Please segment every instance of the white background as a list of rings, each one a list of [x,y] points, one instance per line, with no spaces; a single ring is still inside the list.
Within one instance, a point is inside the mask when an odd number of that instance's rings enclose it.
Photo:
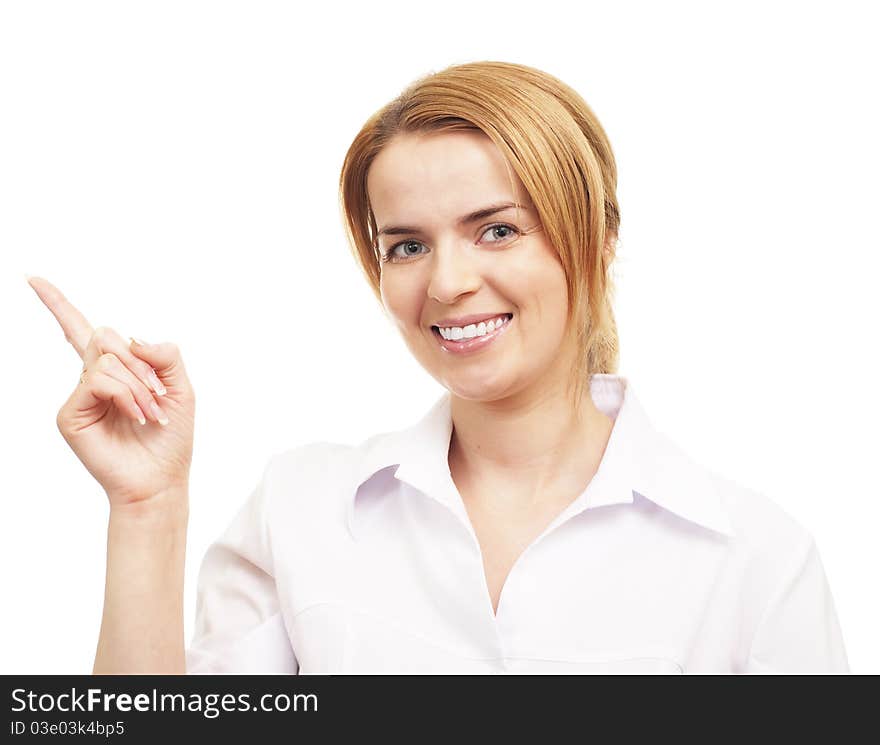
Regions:
[[[868,3],[487,2],[306,4],[206,2],[4,2],[0,7],[0,313],[2,320],[2,451],[0,673],[90,673],[102,611],[108,506],[104,495],[57,432],[55,415],[78,381],[81,361],[22,275],[37,274],[55,283],[92,323],[148,340],[178,343],[198,396],[185,600],[187,643],[194,628],[196,578],[202,556],[252,489],[269,455],[314,440],[350,442],[415,421],[443,391],[410,354],[374,299],[347,250],[337,203],[337,182],[344,153],[365,119],[415,78],[454,63],[492,59],[531,64],[563,79],[583,95],[607,130],[618,161],[622,220],[617,302],[622,367],[656,425],[707,466],[771,497],[814,534],[829,578],[854,673],[880,672],[878,417],[878,174],[877,45]]]

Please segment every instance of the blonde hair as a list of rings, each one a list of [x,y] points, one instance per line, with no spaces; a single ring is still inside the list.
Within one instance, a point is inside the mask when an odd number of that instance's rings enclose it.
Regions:
[[[397,135],[477,129],[492,139],[519,177],[532,200],[548,240],[557,253],[566,275],[569,303],[567,332],[578,350],[573,377],[576,402],[580,399],[592,373],[616,373],[619,359],[618,336],[612,305],[614,289],[610,269],[615,256],[620,217],[616,196],[617,170],[610,143],[596,116],[576,91],[544,71],[523,65],[497,61],[480,61],[450,66],[414,81],[399,96],[369,117],[347,151],[340,175],[340,206],[350,248],[380,303],[380,262],[376,244],[377,225],[369,203],[366,175],[375,157]]]

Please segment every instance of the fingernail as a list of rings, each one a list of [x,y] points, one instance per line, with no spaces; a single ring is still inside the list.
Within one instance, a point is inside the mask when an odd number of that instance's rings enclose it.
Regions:
[[[129,337],[131,341],[132,342],[138,345],[143,346],[150,346],[149,344],[134,337]]]
[[[151,409],[153,413],[157,418],[161,425],[166,425],[169,423],[169,419],[167,417],[162,411],[160,407],[154,402],[151,402]]]
[[[157,394],[157,395],[162,396],[166,394],[166,390],[164,386],[152,370],[148,375],[148,379],[152,387]]]

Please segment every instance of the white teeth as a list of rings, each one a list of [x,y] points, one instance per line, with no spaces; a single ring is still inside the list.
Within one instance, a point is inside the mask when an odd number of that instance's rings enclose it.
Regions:
[[[438,327],[439,332],[444,339],[451,340],[459,340],[463,338],[472,338],[490,333],[499,328],[508,320],[506,315],[489,321],[476,324],[471,324],[464,327],[448,327],[444,328]]]

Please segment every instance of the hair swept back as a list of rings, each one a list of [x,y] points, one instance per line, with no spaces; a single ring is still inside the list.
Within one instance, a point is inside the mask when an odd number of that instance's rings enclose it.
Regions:
[[[620,217],[616,194],[617,170],[609,140],[594,113],[575,90],[546,72],[524,65],[498,61],[480,61],[450,66],[415,80],[401,94],[370,116],[350,145],[343,162],[339,185],[340,208],[350,248],[380,303],[380,266],[375,239],[378,230],[367,193],[367,175],[374,158],[396,135],[430,133],[457,130],[479,130],[492,139],[520,179],[531,198],[550,244],[555,248],[566,275],[569,298],[568,333],[573,335],[579,354],[573,372],[575,399],[579,401],[592,373],[617,373],[619,355],[617,328],[612,306],[614,287],[610,271],[615,256]]]

